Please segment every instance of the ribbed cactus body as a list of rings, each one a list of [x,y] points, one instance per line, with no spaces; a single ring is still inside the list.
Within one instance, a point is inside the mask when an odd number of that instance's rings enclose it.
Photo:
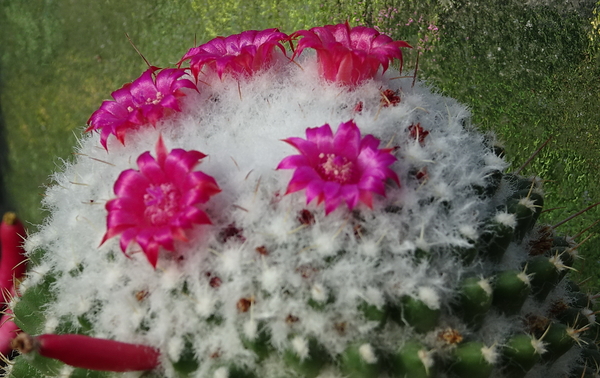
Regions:
[[[27,333],[75,333],[153,346],[161,351],[160,365],[148,377],[248,378],[321,377],[382,378],[389,377],[551,377],[580,376],[584,357],[588,374],[595,370],[597,350],[580,340],[595,327],[587,297],[563,279],[574,259],[573,243],[537,223],[544,202],[539,180],[506,173],[508,164],[495,153],[494,137],[481,135],[470,124],[469,109],[392,69],[351,89],[321,81],[313,54],[292,64],[278,66],[250,78],[204,77],[198,94],[190,90],[182,103],[182,112],[128,136],[124,145],[109,137],[106,151],[94,135],[83,135],[75,158],[53,177],[57,184],[49,188],[43,201],[52,215],[26,243],[34,264],[13,303],[17,324]],[[145,150],[153,152],[160,135],[167,149],[198,150],[208,155],[199,167],[217,181],[221,191],[203,206],[213,224],[194,226],[185,240],[175,241],[175,253],[161,250],[155,270],[137,246],[130,247],[126,258],[116,237],[101,244],[106,227],[105,203],[113,197],[113,184],[123,170],[136,168],[135,161]],[[307,205],[304,192],[285,193],[293,172],[275,169],[280,161],[296,151],[283,139],[304,137],[306,129],[330,123],[332,130],[353,119],[363,135],[372,134],[399,159],[390,167],[399,177],[400,186],[388,179],[385,196],[375,195],[371,209],[362,202],[351,211],[344,203],[328,215],[316,199]],[[102,377],[119,375],[75,369],[42,357],[21,356],[8,371],[7,377]],[[382,104],[382,93],[390,89],[400,100]],[[428,134],[414,135],[417,124]]]

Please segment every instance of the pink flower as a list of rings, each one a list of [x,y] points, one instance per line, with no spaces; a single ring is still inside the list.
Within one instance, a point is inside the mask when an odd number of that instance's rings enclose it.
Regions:
[[[212,224],[205,212],[199,209],[196,205],[205,203],[220,190],[214,178],[202,172],[192,170],[206,154],[192,150],[174,149],[168,154],[161,137],[156,146],[156,159],[152,157],[148,151],[139,156],[137,160],[139,171],[131,169],[122,172],[115,183],[114,190],[117,197],[107,202],[106,207],[108,212],[107,223],[107,231],[101,243],[121,233],[120,244],[121,249],[125,253],[129,244],[134,241],[140,245],[151,264],[155,267],[160,246],[169,251],[174,251],[174,240],[188,241],[184,230],[192,228],[192,224]]]
[[[251,75],[255,72],[272,65],[275,58],[275,48],[279,49],[285,56],[285,49],[281,42],[289,39],[288,35],[280,32],[276,29],[269,29],[261,31],[251,30],[226,37],[217,37],[207,43],[191,49],[186,53],[179,63],[180,66],[185,60],[190,60],[190,67],[196,80],[200,72],[205,65],[216,71],[220,78],[226,71],[235,75]]]
[[[299,55],[305,48],[312,48],[316,49],[320,73],[328,81],[341,83],[345,85],[355,85],[364,80],[374,77],[381,65],[386,72],[391,61],[395,58],[400,60],[400,71],[402,67],[402,58],[401,47],[412,47],[404,41],[394,41],[391,37],[381,34],[376,30],[368,27],[358,26],[351,28],[347,22],[343,24],[323,26],[296,32],[291,37],[301,36],[303,37],[298,43],[295,55]]]
[[[325,200],[325,209],[327,214],[336,209],[343,199],[349,208],[353,209],[359,200],[372,209],[372,192],[385,196],[385,182],[389,177],[399,185],[399,178],[388,166],[398,160],[390,153],[392,149],[378,149],[380,141],[370,134],[361,139],[361,132],[352,120],[340,125],[334,136],[328,124],[315,128],[308,128],[306,132],[307,140],[295,137],[284,140],[298,150],[301,154],[286,157],[279,164],[277,169],[296,169],[287,189],[286,195],[306,188],[307,204],[316,198],[319,203]]]
[[[89,126],[85,131],[100,130],[101,136],[101,144],[107,149],[107,139],[111,134],[115,135],[120,142],[124,144],[124,138],[127,131],[145,124],[155,125],[158,121],[174,111],[180,112],[179,99],[186,94],[180,89],[185,88],[197,90],[196,84],[187,79],[180,79],[186,72],[182,69],[174,68],[160,69],[156,67],[151,67],[132,83],[127,83],[120,89],[111,94],[115,101],[104,101],[98,110],[93,113],[87,122]],[[159,69],[160,73],[156,74]]]

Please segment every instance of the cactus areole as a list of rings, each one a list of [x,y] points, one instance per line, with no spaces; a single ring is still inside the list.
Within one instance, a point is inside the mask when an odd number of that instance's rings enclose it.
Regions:
[[[508,174],[504,153],[492,134],[481,134],[471,125],[469,109],[400,71],[405,44],[371,29],[343,23],[287,34],[271,29],[218,38],[190,49],[173,69],[152,67],[118,90],[93,113],[74,158],[55,178],[42,200],[51,215],[24,244],[32,265],[11,302],[15,324],[25,333],[16,340],[22,353],[6,369],[6,378],[82,376],[125,377],[134,374],[165,378],[286,378],[347,377],[351,378],[428,377],[560,378],[595,370],[600,361],[592,340],[596,337],[594,301],[565,277],[577,254],[575,240],[555,235],[555,229],[538,223],[544,201],[540,178]]]

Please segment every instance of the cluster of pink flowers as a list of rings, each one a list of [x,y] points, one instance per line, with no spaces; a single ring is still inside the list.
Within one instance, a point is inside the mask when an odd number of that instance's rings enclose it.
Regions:
[[[240,80],[282,62],[289,63],[309,47],[316,51],[319,71],[324,80],[352,88],[375,76],[381,67],[384,73],[394,59],[403,60],[400,48],[410,47],[405,41],[395,41],[374,29],[360,26],[352,27],[345,23],[303,30],[287,35],[276,29],[249,31],[227,37],[218,37],[187,52],[179,62],[177,68],[163,68],[151,67],[137,79],[111,94],[115,101],[105,101],[89,119],[87,131],[99,131],[101,144],[108,150],[108,139],[112,134],[124,145],[126,134],[146,125],[155,125],[173,113],[181,111],[181,98],[189,91],[199,91],[200,75],[217,74],[219,78],[230,75]],[[107,230],[101,243],[120,234],[120,246],[125,254],[132,241],[139,245],[152,265],[156,266],[160,248],[175,251],[175,240],[187,241],[186,231],[195,225],[212,223],[200,206],[221,190],[214,178],[194,169],[205,155],[199,151],[175,149],[168,152],[161,138],[157,143],[155,158],[147,151],[137,159],[139,170],[130,169],[121,173],[114,186],[115,198],[107,203]],[[288,156],[279,164],[278,169],[295,169],[293,177],[288,186],[287,194],[306,189],[307,203],[316,198],[318,203],[324,202],[327,215],[345,202],[350,210],[360,202],[372,208],[373,194],[385,195],[385,180],[390,179],[399,184],[398,176],[389,167],[396,159],[391,153],[391,149],[379,148],[380,141],[371,135],[361,136],[359,128],[352,120],[341,124],[334,135],[329,125],[306,129],[306,140],[294,137],[284,140],[300,151],[299,155]],[[284,43],[289,43],[293,53],[289,58]],[[190,68],[181,68],[188,61]]]
[[[227,37],[218,37],[187,52],[178,63],[178,68],[166,68],[150,67],[137,79],[111,94],[115,101],[104,101],[99,109],[89,118],[87,131],[100,131],[102,145],[107,149],[107,138],[113,134],[121,143],[125,144],[125,136],[128,131],[147,124],[155,125],[171,113],[180,111],[180,99],[186,94],[184,88],[199,91],[197,85],[185,76],[190,72],[197,82],[201,72],[214,71],[220,78],[227,73],[239,78],[253,74],[270,67],[280,60],[289,61],[298,56],[307,48],[316,49],[319,68],[322,76],[325,80],[349,86],[354,86],[375,76],[381,66],[384,72],[395,58],[402,64],[402,53],[400,48],[411,46],[403,41],[396,41],[374,29],[361,26],[351,27],[347,23],[297,31],[289,36],[275,29],[260,31],[251,30]],[[301,37],[291,58],[288,57],[283,43],[288,42],[294,51],[293,41]],[[182,64],[189,61],[189,69],[181,68]]]

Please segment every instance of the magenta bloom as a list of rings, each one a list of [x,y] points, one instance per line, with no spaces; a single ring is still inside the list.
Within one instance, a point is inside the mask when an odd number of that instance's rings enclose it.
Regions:
[[[120,142],[124,144],[124,138],[127,131],[136,128],[141,125],[148,124],[156,125],[158,121],[174,111],[180,111],[179,98],[185,95],[181,89],[186,88],[197,90],[196,84],[187,79],[180,79],[186,72],[182,69],[174,68],[160,69],[156,67],[151,67],[132,83],[127,83],[120,89],[111,94],[115,101],[104,101],[99,109],[92,114],[88,121],[89,126],[85,131],[100,130],[101,136],[101,144],[107,149],[106,141],[111,134],[115,135]],[[156,74],[159,69],[160,73]]]
[[[120,244],[122,251],[126,252],[128,245],[133,241],[138,242],[151,264],[155,267],[160,247],[174,252],[174,240],[188,241],[184,229],[190,229],[193,224],[212,224],[205,212],[199,209],[196,205],[205,203],[220,190],[214,178],[202,172],[192,170],[206,154],[192,150],[174,149],[168,154],[161,137],[156,145],[156,159],[152,157],[148,151],[139,156],[137,160],[139,171],[131,169],[122,172],[115,183],[114,190],[117,197],[107,202],[106,207],[108,212],[107,223],[107,231],[101,243],[121,233]]]
[[[301,155],[294,155],[284,158],[279,164],[277,169],[296,169],[287,189],[286,195],[306,188],[307,204],[317,197],[319,203],[325,200],[325,209],[327,214],[336,209],[343,199],[351,210],[360,201],[372,208],[372,194],[376,193],[385,196],[385,182],[389,177],[399,185],[399,179],[395,172],[388,167],[397,160],[391,153],[392,149],[379,149],[380,140],[371,135],[366,135],[363,139],[357,125],[351,120],[340,125],[334,136],[328,124],[315,128],[307,128],[306,133],[307,140],[295,137],[284,140],[299,151]]]
[[[302,30],[295,33],[290,37],[300,36],[304,37],[298,43],[295,55],[299,55],[305,48],[312,48],[316,50],[320,73],[328,81],[341,83],[345,85],[355,85],[364,80],[374,77],[381,65],[386,72],[390,62],[395,58],[400,60],[402,70],[402,56],[401,47],[411,47],[408,43],[401,41],[395,41],[390,37],[380,33],[374,29],[361,26],[351,27],[347,22],[343,24],[315,27],[309,30]]]
[[[207,43],[191,49],[186,53],[179,63],[180,66],[185,60],[190,60],[190,67],[195,78],[197,79],[200,71],[206,65],[214,70],[221,77],[226,71],[235,75],[250,75],[257,71],[269,67],[274,62],[276,47],[285,55],[285,49],[281,42],[289,39],[288,35],[280,32],[276,29],[268,29],[261,31],[251,30],[226,37],[217,37]]]

